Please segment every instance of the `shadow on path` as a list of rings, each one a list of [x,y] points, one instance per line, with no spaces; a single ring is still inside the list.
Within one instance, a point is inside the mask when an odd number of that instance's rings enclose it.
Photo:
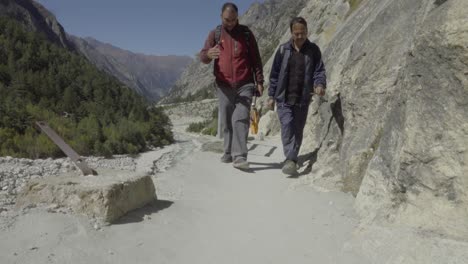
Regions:
[[[114,224],[116,225],[132,223],[140,222],[144,220],[147,215],[149,216],[158,212],[171,206],[174,202],[165,200],[156,200],[141,208],[131,211],[122,217],[116,222]]]

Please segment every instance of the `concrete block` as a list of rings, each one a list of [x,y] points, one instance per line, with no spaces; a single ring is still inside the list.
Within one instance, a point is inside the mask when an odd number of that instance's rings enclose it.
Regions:
[[[31,180],[19,194],[16,203],[17,207],[22,208],[32,205],[52,205],[52,204],[71,209],[74,213],[87,215],[89,217],[102,222],[112,223],[128,212],[141,207],[157,199],[155,188],[151,176],[133,172],[112,170],[101,170],[97,176],[91,176],[65,175]]]

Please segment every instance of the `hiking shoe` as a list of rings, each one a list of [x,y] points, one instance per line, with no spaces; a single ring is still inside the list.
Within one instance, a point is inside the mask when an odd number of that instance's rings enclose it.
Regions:
[[[249,164],[245,158],[239,158],[235,159],[233,163],[233,167],[239,169],[244,170],[248,170],[249,168]]]
[[[282,172],[287,175],[294,176],[298,174],[297,169],[296,163],[294,161],[290,160],[286,160],[282,168]]]
[[[221,162],[226,163],[231,163],[233,160],[231,155],[229,154],[224,154],[220,159]]]

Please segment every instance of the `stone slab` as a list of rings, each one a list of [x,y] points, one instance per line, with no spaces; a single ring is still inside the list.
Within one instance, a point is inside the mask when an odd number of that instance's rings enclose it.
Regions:
[[[20,208],[37,205],[54,205],[71,209],[74,213],[87,215],[89,217],[103,222],[112,223],[130,211],[141,207],[157,199],[155,188],[151,176],[143,174],[138,174],[134,172],[111,170],[100,170],[98,176],[91,176],[63,175],[56,177],[49,177],[31,180],[19,194],[17,198],[16,206]]]

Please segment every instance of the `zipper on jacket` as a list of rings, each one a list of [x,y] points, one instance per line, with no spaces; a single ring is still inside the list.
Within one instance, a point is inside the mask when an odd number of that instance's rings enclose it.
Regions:
[[[231,64],[230,62],[231,68],[231,75],[233,79],[232,78],[232,83],[234,84],[236,83],[236,79],[234,75],[233,58],[234,58],[233,49],[231,48]],[[232,42],[234,42],[235,44],[235,42],[232,36],[230,34],[231,40],[231,46],[232,48]],[[236,48],[236,45],[235,46]]]

